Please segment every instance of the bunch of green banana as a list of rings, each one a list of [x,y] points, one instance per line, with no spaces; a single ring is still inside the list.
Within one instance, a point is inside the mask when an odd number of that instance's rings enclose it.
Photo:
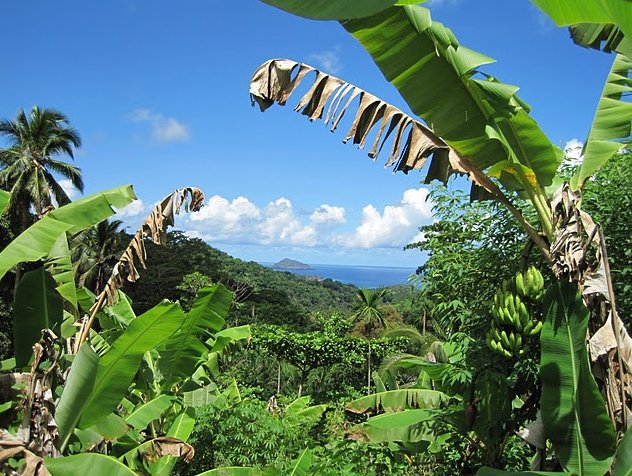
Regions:
[[[522,334],[511,331],[501,330],[494,325],[487,336],[487,345],[493,350],[508,358],[519,355],[523,355],[525,351],[522,347],[523,342],[523,338]]]
[[[515,289],[521,296],[532,300],[538,302],[542,300],[544,293],[544,279],[541,273],[535,267],[531,267],[523,273],[520,272],[516,274],[515,281]]]
[[[496,292],[491,310],[493,319],[492,327],[487,337],[488,346],[502,355],[509,358],[523,354],[522,344],[528,337],[537,335],[540,331],[542,323],[536,320],[530,311],[528,306],[530,301],[539,301],[542,297],[544,290],[544,279],[537,269],[532,267],[523,273],[518,273],[514,279],[505,281],[500,289]]]

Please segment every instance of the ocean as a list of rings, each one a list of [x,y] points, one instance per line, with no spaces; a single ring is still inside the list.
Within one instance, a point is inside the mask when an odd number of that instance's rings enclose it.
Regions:
[[[367,266],[335,265],[328,265],[310,264],[311,270],[278,270],[281,271],[289,271],[297,275],[310,276],[318,276],[322,278],[330,278],[346,284],[353,284],[360,288],[377,288],[394,285],[403,284],[409,284],[408,279],[411,275],[415,273],[416,268],[387,267]],[[274,263],[260,263],[271,268]]]

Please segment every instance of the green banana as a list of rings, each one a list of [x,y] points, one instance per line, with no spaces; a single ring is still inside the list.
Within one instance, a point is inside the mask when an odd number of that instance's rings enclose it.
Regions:
[[[542,322],[538,320],[537,324],[535,324],[534,328],[530,331],[529,335],[533,336],[534,335],[538,334],[540,331],[542,326]]]
[[[521,296],[525,297],[528,295],[527,290],[525,286],[524,278],[523,274],[519,272],[519,273],[516,274],[515,279],[516,289]]]
[[[501,336],[501,341],[500,341],[505,349],[509,349],[511,348],[511,344],[510,343],[509,338],[505,330],[502,330],[500,334]]]

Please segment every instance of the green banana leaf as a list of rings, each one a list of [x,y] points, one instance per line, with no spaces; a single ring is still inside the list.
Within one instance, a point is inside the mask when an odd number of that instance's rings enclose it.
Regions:
[[[94,351],[87,341],[81,347],[74,359],[60,398],[55,411],[55,420],[58,426],[60,446],[61,451],[63,452],[87,402],[86,396],[90,395],[93,388],[100,358]]]
[[[575,286],[566,282],[559,282],[552,285],[547,291],[544,302],[545,311],[541,335],[541,368],[540,373],[542,385],[541,412],[546,433],[553,445],[556,456],[565,470],[582,475],[604,474],[610,465],[616,442],[614,430],[591,370],[585,343],[589,314]]]
[[[27,366],[33,352],[32,348],[42,337],[42,329],[50,329],[57,334],[61,334],[61,326],[63,319],[63,300],[59,293],[55,290],[56,282],[44,268],[40,268],[25,273],[18,286],[15,297],[13,313],[14,347],[17,366],[22,367]]]
[[[593,123],[584,150],[584,159],[578,172],[571,182],[573,188],[581,188],[586,180],[597,171],[616,153],[624,147],[630,138],[632,121],[632,103],[622,100],[632,92],[632,81],[628,77],[632,68],[632,60],[622,55],[616,55],[594,116]]]
[[[218,331],[223,327],[233,295],[223,285],[219,284],[204,288],[199,291],[193,307],[189,312],[180,330],[164,343],[159,350],[160,358],[158,365],[161,372],[165,379],[164,387],[169,388],[181,380],[190,376],[200,361],[201,356],[208,352],[206,346],[196,337],[206,331]]]
[[[102,312],[108,317],[112,319],[119,327],[127,327],[136,316],[131,304],[131,300],[129,298],[124,292],[117,290],[117,297],[113,305],[105,307]]]
[[[310,406],[311,400],[309,396],[305,396],[297,398],[286,407],[285,412],[286,417],[291,425],[313,425],[317,423],[327,408],[327,404],[314,405]]]
[[[112,412],[125,395],[139,368],[144,353],[159,346],[177,331],[183,323],[186,317],[178,304],[164,301],[132,321],[127,329],[116,340],[100,360],[93,391],[89,397],[87,404],[80,421],[80,428],[86,428],[95,424]]]
[[[197,474],[196,476],[263,476],[262,470],[256,468],[248,467],[224,467],[214,469]]]
[[[569,27],[573,41],[578,45],[603,51],[609,53],[616,51],[632,59],[632,42],[624,36],[622,31],[613,24],[582,23],[572,25]]]
[[[266,3],[294,14],[309,18],[322,20],[341,19],[349,19],[369,16],[394,5],[400,3],[396,0],[364,0],[360,2],[354,1],[308,0],[262,0]],[[420,3],[420,1],[409,1],[402,4],[413,3]]]
[[[73,202],[51,212],[13,240],[0,254],[0,280],[11,269],[19,263],[38,261],[48,256],[60,235],[67,233],[76,233],[97,224],[115,213],[112,207],[121,208],[127,205],[136,197],[130,185],[128,185],[95,194]]]
[[[46,267],[57,283],[57,290],[62,297],[72,306],[74,315],[76,315],[78,308],[77,290],[75,284],[75,278],[67,236],[61,233],[50,251],[46,260]]]
[[[400,389],[377,393],[354,400],[346,405],[346,410],[356,413],[364,413],[368,411],[383,411],[390,412],[413,408],[422,409],[427,409],[438,408],[449,401],[450,397],[442,392],[433,390],[423,389]]]
[[[8,203],[10,199],[10,193],[6,191],[2,190],[0,190],[0,215],[2,215],[4,211],[4,209]]]
[[[162,394],[150,401],[141,405],[130,414],[126,419],[127,423],[137,430],[142,431],[153,421],[159,418],[166,410],[170,408],[176,398],[170,395]]]
[[[632,430],[628,430],[618,446],[613,462],[611,476],[632,476]]]
[[[251,329],[249,325],[242,325],[244,326],[233,327],[221,330],[214,337],[211,349],[211,352],[216,352],[220,353],[224,351],[227,346],[236,342],[249,339],[251,336]],[[212,342],[208,341],[206,342],[210,344]]]
[[[472,78],[479,66],[492,62],[492,59],[459,45],[452,32],[441,23],[432,21],[429,10],[419,6],[390,7],[371,17],[343,22],[343,26],[365,47],[385,76],[399,91],[412,110],[463,157],[467,157],[473,165],[482,170],[504,160],[515,160],[532,171],[539,186],[543,188],[552,183],[562,152],[551,143],[535,122],[527,113],[527,106],[514,94],[518,88],[498,82],[493,78],[483,81]]]
[[[387,413],[370,418],[359,427],[361,432],[372,442],[391,442],[414,443],[425,441],[432,441],[437,434],[431,429],[436,417],[437,416],[426,410],[420,409],[410,409],[399,412]]]
[[[75,428],[74,432],[80,441],[84,450],[90,449],[103,441],[108,442],[114,442],[125,435],[132,429],[122,417],[114,413],[110,413],[107,417],[99,421],[100,422],[85,430]]]
[[[115,458],[97,453],[83,453],[70,456],[58,458],[44,458],[46,468],[48,469],[52,476],[75,476],[79,475],[102,476],[136,476],[136,473]]]
[[[296,461],[295,466],[289,476],[306,476],[309,474],[308,472],[312,462],[312,455],[310,449],[305,449]]]
[[[183,402],[185,406],[195,408],[211,404],[217,400],[219,393],[216,383],[211,383],[203,387],[191,391],[183,392]]]
[[[192,416],[193,412],[188,410],[178,415],[170,427],[166,436],[177,438],[183,441],[187,441],[194,430],[195,418]],[[151,466],[152,472],[151,471],[152,476],[169,476],[172,472],[174,466],[177,461],[177,458],[173,456],[164,456]]]
[[[549,476],[572,475],[572,473],[553,472],[533,471],[508,471],[490,468],[488,467],[482,467],[476,472],[476,476],[527,476],[532,475]]]
[[[553,19],[558,26],[566,26],[581,23],[615,24],[628,38],[632,38],[632,4],[626,0],[532,0],[543,12]]]

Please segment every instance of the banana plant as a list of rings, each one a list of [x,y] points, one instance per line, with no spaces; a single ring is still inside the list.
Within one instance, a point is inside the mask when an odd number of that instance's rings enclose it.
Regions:
[[[346,16],[340,2],[329,2],[326,19],[337,20],[369,52],[387,80],[395,86],[419,120],[351,84],[304,64],[286,60],[271,60],[260,66],[253,75],[250,90],[251,100],[264,110],[276,103],[283,106],[301,83],[311,81],[307,91],[299,100],[295,109],[312,120],[321,119],[335,130],[346,111],[356,108],[350,129],[344,139],[364,147],[370,132],[376,137],[368,156],[375,159],[386,144],[388,153],[386,165],[403,172],[428,166],[426,180],[445,180],[453,173],[466,174],[473,183],[472,198],[493,198],[504,204],[524,228],[532,241],[539,247],[559,280],[571,280],[579,288],[584,304],[594,310],[605,309],[610,316],[599,332],[609,334],[607,365],[621,370],[606,393],[611,417],[620,432],[628,429],[626,380],[632,372],[632,341],[617,313],[602,232],[581,208],[578,197],[567,187],[560,188],[556,173],[561,156],[529,115],[529,107],[516,94],[518,89],[484,73],[482,67],[494,60],[461,46],[449,28],[432,20],[429,9],[414,5],[393,5],[378,11],[355,12],[354,17]],[[631,88],[629,47],[632,7],[625,1],[558,0],[549,2],[535,0],[537,4],[560,24],[574,24],[575,40],[587,45],[618,51],[604,89],[584,151],[586,159],[570,186],[578,188],[629,140],[632,118],[632,106],[624,101]],[[262,0],[298,15],[314,17],[306,2],[298,0]],[[509,192],[517,192],[529,200],[537,215],[537,223],[530,223],[513,204]],[[572,457],[581,459],[579,463],[570,463],[571,457],[561,456],[570,469],[584,471],[585,449],[576,439]],[[603,449],[592,455],[601,470],[612,455],[612,438],[602,439]],[[565,365],[584,360],[585,352],[575,347],[563,356]],[[571,408],[584,427],[589,418],[579,411],[577,402],[572,400]],[[592,398],[593,411],[602,416],[605,408],[603,400]],[[554,390],[568,399],[571,390],[556,382]],[[590,372],[582,378],[594,389],[594,379]],[[552,339],[561,345],[565,335],[557,331]],[[567,445],[558,443],[556,449],[563,453]],[[588,249],[595,252],[597,260],[589,259]],[[553,416],[549,411],[544,418],[552,422]],[[600,431],[610,435],[606,424]]]

